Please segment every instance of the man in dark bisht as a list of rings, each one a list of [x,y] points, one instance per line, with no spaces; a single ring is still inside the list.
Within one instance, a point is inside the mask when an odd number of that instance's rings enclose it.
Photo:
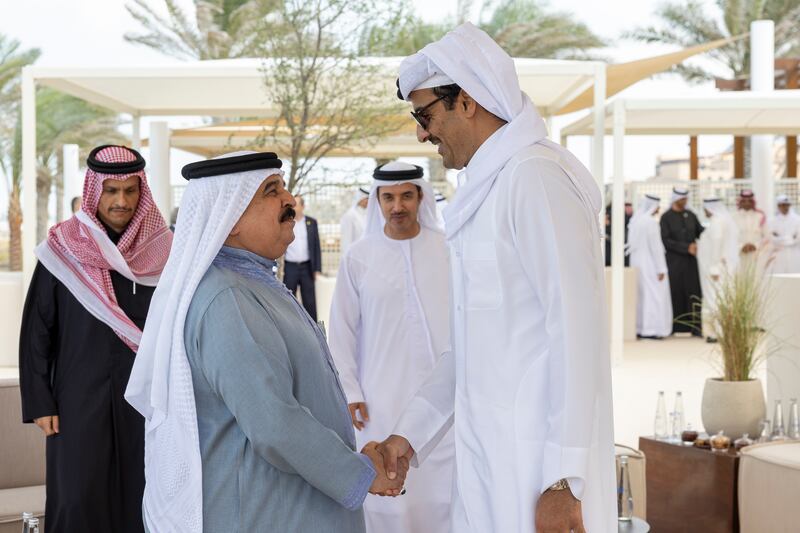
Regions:
[[[141,505],[144,486],[144,420],[123,398],[152,296],[170,250],[172,235],[154,202],[144,173],[145,161],[139,153],[127,147],[108,145],[95,148],[89,156],[81,208],[74,216],[50,229],[47,239],[34,250],[38,258],[23,311],[19,357],[23,421],[36,423],[47,436],[46,520],[48,533],[107,532],[143,532]]]
[[[704,229],[695,214],[686,207],[688,200],[688,190],[674,187],[671,202],[671,209],[663,214],[660,221],[662,238],[665,249],[671,293],[674,320],[672,333],[689,332],[694,336],[702,337],[700,325],[701,321],[702,294],[697,261],[697,240]]]

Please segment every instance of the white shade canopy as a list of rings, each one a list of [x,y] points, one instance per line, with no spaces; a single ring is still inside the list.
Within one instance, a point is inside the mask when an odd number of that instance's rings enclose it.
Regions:
[[[800,90],[784,90],[764,93],[746,91],[736,92],[722,92],[708,96],[647,99],[624,98],[615,100],[625,109],[625,135],[702,135],[715,134],[745,136],[760,134],[791,135],[800,135]],[[561,129],[562,138],[577,135],[592,135],[594,131],[592,115],[588,115]],[[614,101],[606,106],[605,119],[605,134],[613,133],[614,113]]]
[[[205,157],[212,157],[227,152],[242,149],[253,149],[259,137],[272,130],[275,121],[269,119],[261,119],[213,124],[199,127],[170,130],[170,146]],[[387,159],[394,159],[402,157],[438,157],[436,147],[429,143],[418,143],[416,136],[416,124],[409,115],[401,129],[380,139],[375,143],[357,142],[350,146],[339,147],[329,152],[326,157],[369,157]],[[148,146],[150,139],[142,139],[142,146]],[[287,132],[284,143],[290,140]],[[310,134],[315,132],[311,127]]]
[[[269,62],[261,59],[232,59],[184,62],[165,66],[68,68],[30,67],[26,69],[39,85],[45,85],[119,112],[143,115],[273,116],[275,112],[264,90],[263,76],[269,69]],[[531,59],[524,58],[515,60],[522,88],[538,106],[543,115],[552,115],[580,94],[593,86],[599,71],[605,72],[605,64],[601,62]],[[364,60],[377,65],[386,75],[376,80],[376,86],[391,96],[395,95],[397,70],[402,58],[368,58]]]

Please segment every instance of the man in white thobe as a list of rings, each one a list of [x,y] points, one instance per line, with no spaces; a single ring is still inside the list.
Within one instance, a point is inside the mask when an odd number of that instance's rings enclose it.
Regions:
[[[698,265],[703,296],[702,316],[704,325],[708,326],[710,316],[716,309],[717,290],[722,279],[727,275],[732,274],[739,261],[740,244],[738,228],[723,202],[717,198],[703,199],[703,206],[709,221],[705,231],[701,235],[698,241],[697,250]],[[712,328],[704,327],[703,331],[713,332]],[[708,336],[710,342],[714,341],[714,337]]]
[[[764,213],[756,208],[756,202],[753,191],[746,189],[740,193],[737,203],[739,207],[732,217],[738,229],[738,238],[741,256],[748,256],[757,252],[763,243],[765,237],[764,232],[765,218]]]
[[[787,195],[780,195],[776,198],[777,210],[775,216],[768,224],[768,231],[773,257],[771,267],[771,273],[800,273],[800,216],[795,212]]]
[[[451,530],[455,533],[532,533],[536,531],[617,532],[610,365],[599,221],[602,197],[593,177],[569,151],[546,139],[545,124],[528,96],[521,91],[513,61],[487,34],[467,22],[405,61],[400,66],[399,95],[413,104],[418,140],[436,145],[446,168],[460,169],[459,188],[444,213],[451,268],[451,311],[452,353],[445,355],[405,410],[393,434],[379,446],[391,473],[394,457],[411,458],[415,465],[424,464],[432,448],[452,425],[455,437],[456,461]]]
[[[639,338],[661,339],[672,334],[672,307],[665,248],[661,236],[660,223],[654,218],[659,212],[660,197],[645,195],[631,219],[629,226],[629,235],[627,252],[630,256],[630,266],[638,269],[637,334]]]
[[[361,187],[356,190],[352,206],[347,210],[340,220],[340,250],[342,257],[354,242],[361,238],[364,233],[366,222],[369,193],[365,188]]]
[[[376,168],[370,198],[365,236],[351,247],[341,262],[332,304],[329,339],[332,354],[340,374],[359,442],[381,440],[391,433],[402,411],[442,355],[450,350],[448,278],[449,267],[444,236],[436,221],[433,189],[423,178],[422,167],[395,162]],[[454,447],[451,431],[406,485],[408,493],[400,498],[368,497],[364,506],[368,533],[447,533],[449,529],[449,506],[451,498]]]

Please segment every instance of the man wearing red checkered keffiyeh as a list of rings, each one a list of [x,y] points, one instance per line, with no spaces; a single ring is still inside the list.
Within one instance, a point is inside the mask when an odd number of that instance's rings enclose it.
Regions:
[[[20,347],[20,382],[24,423],[35,422],[47,434],[47,478],[46,519],[48,532],[99,531],[142,532],[141,504],[144,485],[144,420],[123,398],[153,292],[168,258],[172,236],[153,199],[144,171],[145,161],[138,152],[127,147],[108,145],[95,148],[89,156],[81,208],[73,217],[52,227],[46,240],[36,248],[37,263],[28,293],[23,314]]]

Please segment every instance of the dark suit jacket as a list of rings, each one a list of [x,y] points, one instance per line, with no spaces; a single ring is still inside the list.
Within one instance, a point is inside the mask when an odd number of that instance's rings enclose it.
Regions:
[[[322,272],[321,246],[317,220],[305,214],[305,222],[307,230],[309,253],[309,255],[313,272]]]

